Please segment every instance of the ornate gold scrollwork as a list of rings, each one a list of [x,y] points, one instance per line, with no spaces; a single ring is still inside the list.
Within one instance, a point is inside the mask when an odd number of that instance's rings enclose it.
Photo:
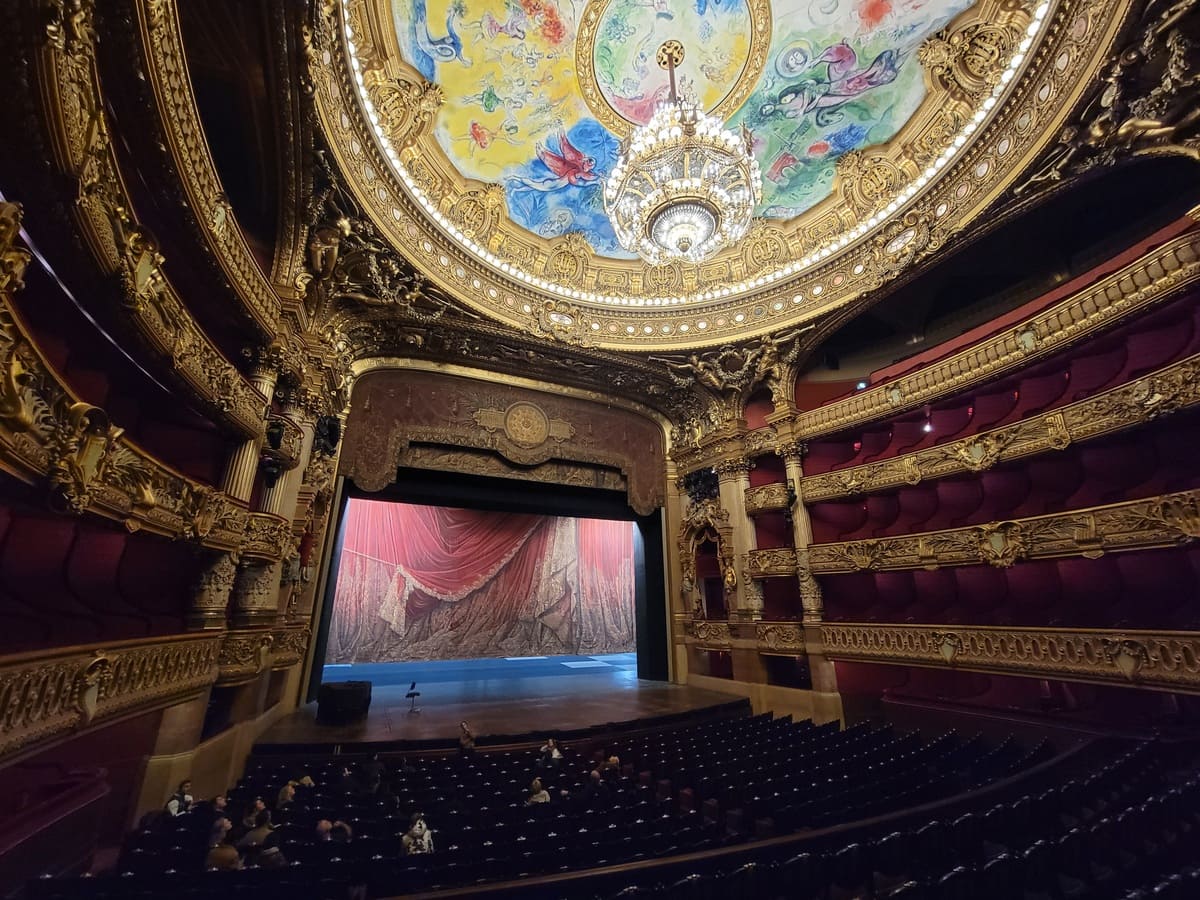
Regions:
[[[1087,509],[927,533],[857,541],[811,545],[808,550],[812,570],[819,574],[847,573],[866,569],[877,570],[909,569],[984,563],[1005,568],[1020,560],[1069,556],[1096,557],[1106,552],[1173,546],[1200,538],[1200,491],[1195,490]]]
[[[792,428],[807,439],[856,427],[941,398],[958,394],[973,385],[1017,369],[1073,343],[1177,297],[1180,288],[1200,277],[1200,234],[1186,233],[1153,249],[1134,262],[1032,317],[1025,323],[903,377],[798,415]],[[1031,330],[1043,337],[1038,341],[1024,341],[1021,336]]]
[[[958,626],[888,624],[846,623],[824,623],[820,627],[823,654],[834,659],[933,666],[952,665],[958,669],[994,672],[1032,677],[1128,683],[1161,690],[1200,692],[1200,636],[1192,632],[1162,632]]]
[[[94,647],[52,650],[37,658],[22,657],[0,667],[0,760],[86,726],[101,724],[112,717],[134,710],[164,706],[203,689],[215,680],[218,640],[214,635],[141,639]]]

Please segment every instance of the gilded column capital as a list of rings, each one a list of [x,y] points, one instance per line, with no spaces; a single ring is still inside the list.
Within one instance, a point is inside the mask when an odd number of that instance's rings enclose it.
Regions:
[[[748,477],[749,473],[754,467],[753,461],[743,458],[731,458],[714,464],[712,468],[717,474],[720,481],[729,481]]]

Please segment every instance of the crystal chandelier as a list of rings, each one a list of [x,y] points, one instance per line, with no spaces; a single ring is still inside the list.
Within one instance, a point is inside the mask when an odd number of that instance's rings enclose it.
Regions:
[[[607,179],[604,192],[605,208],[621,246],[655,266],[677,260],[694,263],[707,259],[747,234],[755,206],[761,201],[761,172],[753,155],[749,131],[735,133],[714,117],[707,115],[694,98],[677,96],[675,70],[684,58],[683,45],[673,40],[663,44],[656,55],[659,66],[669,71],[670,100],[660,105],[648,123],[636,129],[619,154],[617,162]]]

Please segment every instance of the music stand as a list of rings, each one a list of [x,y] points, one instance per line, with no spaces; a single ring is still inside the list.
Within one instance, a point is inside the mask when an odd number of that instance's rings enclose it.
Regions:
[[[408,713],[411,714],[416,714],[420,712],[420,708],[416,707],[416,699],[420,696],[420,692],[416,691],[416,683],[414,680],[410,685],[409,691],[406,693],[405,698],[410,699],[411,703]]]

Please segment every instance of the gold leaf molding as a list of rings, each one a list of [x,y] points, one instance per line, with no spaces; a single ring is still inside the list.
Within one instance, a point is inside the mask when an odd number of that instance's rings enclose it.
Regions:
[[[822,652],[827,658],[884,663],[896,663],[995,672],[1004,674],[1132,684],[1160,690],[1200,692],[1200,634],[1189,632],[1161,632],[1024,628],[977,626],[826,623],[820,626]]]
[[[1200,232],[1191,231],[1157,247],[1129,265],[992,338],[900,378],[801,414],[794,421],[793,433],[806,439],[861,426],[960,392],[1013,371],[1177,297],[1180,289],[1200,279]]]
[[[267,400],[227,361],[191,316],[164,272],[165,260],[152,233],[137,222],[112,144],[97,68],[91,0],[79,4],[71,15],[49,16],[37,73],[48,132],[59,169],[76,181],[75,219],[102,272],[118,274],[124,291],[122,316],[130,321],[138,337],[162,360],[171,362],[169,368],[160,366],[164,377],[186,390],[217,423],[248,438],[262,435],[262,414]]]
[[[207,245],[245,310],[266,336],[275,337],[280,313],[280,301],[255,259],[228,201],[210,153],[191,87],[175,0],[137,0],[137,15],[146,80],[155,94],[158,125],[182,187],[196,216],[200,241]]]
[[[802,478],[802,494],[806,502],[838,499],[964,473],[983,471],[999,463],[1065,448],[1070,444],[1103,436],[1200,404],[1200,353],[1163,368],[1141,378],[1051,412],[942,445],[872,463]],[[748,512],[752,493],[746,492]]]
[[[1095,558],[1107,552],[1175,546],[1190,542],[1200,535],[1200,489],[1185,492],[1050,515],[924,533],[809,546],[808,555],[813,574],[836,574],[868,570],[931,569],[943,566],[987,564],[1006,568],[1021,560],[1073,556]]]
[[[219,635],[194,635],[119,642],[8,657],[0,665],[0,760],[40,743],[67,735],[72,731],[125,714],[170,704],[205,689],[216,678]]]

